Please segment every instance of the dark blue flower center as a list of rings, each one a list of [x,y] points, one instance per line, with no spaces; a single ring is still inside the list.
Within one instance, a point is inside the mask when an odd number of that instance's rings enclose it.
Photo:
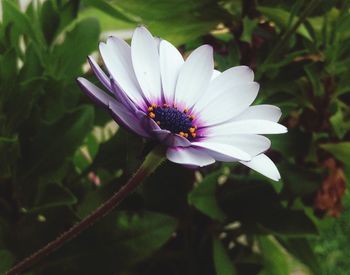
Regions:
[[[181,111],[175,107],[171,107],[165,104],[162,106],[158,106],[152,103],[152,106],[148,107],[149,115],[162,129],[166,129],[173,133],[178,134],[187,138],[187,137],[194,138],[196,135],[195,130],[196,132],[197,127],[193,125],[193,121],[194,117],[188,114],[188,109]]]

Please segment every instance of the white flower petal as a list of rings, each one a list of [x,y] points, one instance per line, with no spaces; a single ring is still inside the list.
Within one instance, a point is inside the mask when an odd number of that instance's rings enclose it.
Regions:
[[[206,90],[210,80],[213,73],[214,66],[213,55],[213,50],[211,46],[207,45],[203,45],[192,52],[182,67],[180,71],[176,87],[175,98],[175,103],[179,106],[184,106],[188,108],[192,107]]]
[[[144,101],[141,89],[137,81],[133,68],[131,58],[131,53],[130,46],[124,41],[118,38],[114,37],[109,37],[106,44],[104,43],[100,43],[100,52],[107,69],[117,84],[128,96],[133,102],[139,106],[144,105]]]
[[[168,148],[166,153],[166,157],[171,161],[177,163],[189,166],[197,166],[202,167],[208,165],[209,165],[215,162],[215,159],[211,157],[200,149],[191,147],[175,147],[171,148]]]
[[[170,43],[168,41],[162,40],[160,43],[160,65],[162,84],[163,92],[163,96],[165,100],[168,104],[173,104],[174,100],[176,85],[179,73],[181,68],[184,63],[183,57],[179,51]]]
[[[217,70],[214,69],[213,72],[211,79],[211,81],[220,75],[221,75],[221,72]]]
[[[137,79],[142,89],[143,93],[150,103],[156,102],[161,99],[161,83],[160,72],[159,55],[157,42],[151,34],[145,27],[141,26],[136,29],[133,35],[131,43],[131,50],[132,62]]]
[[[287,128],[284,126],[275,122],[264,120],[252,119],[250,120],[232,121],[222,124],[206,128],[201,131],[201,135],[206,136],[216,136],[225,135],[223,136],[238,134],[279,134],[287,132]]]
[[[254,77],[254,73],[249,67],[245,66],[237,66],[227,70],[222,73],[217,73],[219,72],[214,70],[212,80],[209,86],[206,90],[204,94],[194,106],[196,111],[200,111],[216,98],[221,96],[224,92],[231,92],[235,86],[253,82]]]
[[[199,114],[197,115],[205,126],[216,125],[214,124],[222,123],[231,119],[235,116],[241,113],[248,108],[250,104],[254,101],[258,93],[259,88],[259,84],[255,82],[242,84],[232,87],[227,87],[227,90],[221,93],[221,96],[214,98],[202,111],[198,112]],[[195,112],[199,111],[195,107]]]
[[[250,119],[260,119],[267,120],[275,122],[278,122],[280,118],[282,113],[279,107],[271,105],[254,105],[256,106],[251,106],[239,115],[233,118],[234,121]]]
[[[159,53],[160,42],[161,44],[162,39],[158,37],[154,37],[154,42],[155,40],[156,47]]]
[[[210,137],[206,139],[208,142],[211,142],[227,144],[231,145],[247,153],[252,156],[255,156],[260,154],[264,152],[269,149],[271,145],[271,141],[267,138],[263,136],[257,135],[251,135],[237,134],[239,135],[223,136],[216,136]]]
[[[255,156],[251,161],[247,162],[241,161],[240,163],[254,170],[271,179],[275,181],[279,181],[281,177],[276,165],[272,162],[273,161],[264,154],[260,154],[262,155]]]
[[[233,161],[242,160],[247,161],[251,160],[251,156],[247,153],[238,148],[231,145],[221,143],[217,143],[206,141],[200,141],[198,142],[192,142],[192,145],[195,146],[202,148],[207,152],[210,156],[219,161]]]

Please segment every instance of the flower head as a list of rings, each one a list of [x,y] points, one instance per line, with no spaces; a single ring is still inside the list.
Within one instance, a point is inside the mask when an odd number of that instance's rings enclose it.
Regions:
[[[221,73],[214,69],[213,51],[210,45],[203,45],[193,51],[185,61],[179,51],[169,42],[153,37],[145,27],[138,27],[134,32],[130,47],[126,42],[115,37],[108,38],[106,43],[101,43],[99,49],[109,75],[108,77],[91,57],[87,58],[99,81],[105,86],[109,93],[103,91],[84,78],[78,78],[78,82],[83,91],[97,104],[108,110],[116,122],[133,132],[144,137],[157,140],[167,146],[166,156],[171,161],[192,167],[202,167],[218,161],[232,162],[238,161],[272,179],[278,180],[280,176],[276,166],[264,153],[271,145],[270,140],[260,134],[275,134],[288,132],[285,127],[277,123],[281,115],[280,108],[270,105],[251,105],[258,94],[259,86],[254,80],[254,72],[246,66],[233,67]]]

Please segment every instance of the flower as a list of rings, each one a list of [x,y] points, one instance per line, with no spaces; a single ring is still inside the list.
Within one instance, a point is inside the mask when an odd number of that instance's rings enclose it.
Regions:
[[[88,60],[96,76],[109,92],[105,92],[81,76],[76,80],[86,95],[90,97],[95,103],[109,111],[115,121],[131,131],[143,137],[157,140],[167,147],[166,156],[170,161],[191,167],[202,167],[218,161],[232,162],[237,161],[274,180],[280,180],[280,175],[275,165],[264,153],[271,145],[270,140],[260,134],[275,134],[288,132],[285,126],[277,123],[281,115],[280,108],[270,105],[260,105],[250,106],[258,95],[259,84],[253,81],[254,72],[248,66],[239,66],[231,68],[221,73],[214,69],[213,52],[211,45],[203,45],[194,50],[185,61],[179,51],[171,44],[165,40],[153,37],[144,26],[135,29],[130,46],[124,41],[115,37],[109,37],[105,43],[100,43],[99,49],[105,65],[109,73],[109,78],[90,56]]]

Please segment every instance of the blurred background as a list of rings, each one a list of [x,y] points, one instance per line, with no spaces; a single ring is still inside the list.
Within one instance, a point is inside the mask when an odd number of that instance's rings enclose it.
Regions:
[[[26,274],[50,274],[193,275],[265,275],[350,274],[350,200],[347,188],[350,181],[350,24],[349,1],[323,0],[302,1],[240,0],[70,0],[24,1],[2,0],[0,30],[0,273],[41,247],[87,215],[125,183],[142,161],[147,142],[119,128],[103,110],[96,107],[81,93],[74,79],[82,75],[99,85],[86,63],[86,58],[90,53],[99,60],[98,43],[113,35],[129,40],[136,25],[145,24],[153,34],[173,42],[185,56],[199,45],[206,43],[214,47],[216,68],[222,70],[241,64],[251,66],[261,87],[256,103],[275,104],[283,110],[282,123],[290,129],[286,135],[271,136],[272,147],[267,154],[276,162],[282,177],[281,182],[273,182],[235,163],[216,164],[197,171],[189,170],[171,163],[165,163],[142,186],[138,191],[130,196],[112,213],[55,253],[36,264]]]

